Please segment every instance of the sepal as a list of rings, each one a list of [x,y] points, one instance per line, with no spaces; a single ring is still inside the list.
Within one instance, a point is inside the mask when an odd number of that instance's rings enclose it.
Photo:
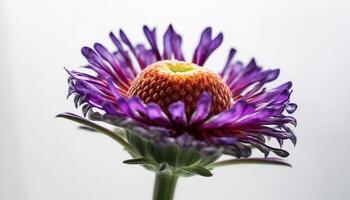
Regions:
[[[144,158],[136,158],[134,159],[129,159],[122,162],[125,164],[133,164],[131,165],[136,164],[144,165],[147,164],[153,164],[151,163],[146,159]]]
[[[209,170],[202,166],[194,166],[192,167],[184,168],[184,170],[190,173],[206,177],[209,177],[213,175],[210,171],[211,170]]]
[[[124,163],[131,164],[135,164],[148,165],[147,169],[150,169],[154,171],[159,172],[166,170],[169,170],[173,173],[184,176],[199,175],[207,177],[213,174],[205,167],[212,163],[218,159],[222,155],[222,151],[217,149],[203,153],[196,150],[192,148],[187,148],[179,147],[176,143],[172,144],[167,143],[165,144],[159,143],[156,144],[152,141],[146,139],[133,132],[130,130],[126,129],[126,138],[128,142],[135,150],[142,157],[140,158],[124,161]]]

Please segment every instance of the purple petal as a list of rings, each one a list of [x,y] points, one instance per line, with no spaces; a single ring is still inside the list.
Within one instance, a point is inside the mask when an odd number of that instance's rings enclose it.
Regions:
[[[221,33],[219,33],[214,40],[212,40],[210,45],[209,48],[208,54],[207,56],[208,58],[210,54],[216,49],[220,46],[223,41],[223,34]]]
[[[114,85],[112,80],[110,79],[108,79],[108,88],[113,96],[116,98],[120,98],[122,97],[120,93],[116,87]]]
[[[105,79],[112,77],[115,82],[121,87],[127,88],[128,86],[128,84],[126,80],[118,76],[116,72],[111,70],[107,65],[97,54],[94,50],[88,47],[83,47],[82,49],[82,53],[91,65],[85,67],[94,71],[98,74],[98,78]]]
[[[176,60],[183,61],[185,60],[183,55],[181,47],[182,41],[182,39],[180,35],[178,35],[174,30],[172,37],[172,51],[174,52],[175,58]]]
[[[78,97],[82,97],[84,98],[84,102],[87,102],[97,108],[102,108],[103,103],[109,100],[107,99],[106,99],[101,91],[93,85],[85,81],[81,80],[76,80],[74,85],[74,89],[79,95],[75,96]],[[83,99],[76,99],[81,101]]]
[[[114,55],[109,52],[104,46],[98,43],[95,43],[94,47],[98,54],[106,61],[111,65],[114,70],[116,74],[116,78],[121,81],[122,81],[127,84],[128,83],[128,79],[132,78],[133,76],[132,74],[128,73],[130,71],[125,70],[125,68],[120,67]]]
[[[123,42],[128,46],[130,50],[133,54],[138,62],[142,69],[145,67],[143,62],[142,64],[142,62],[139,57],[141,56],[139,54],[132,44],[126,35],[123,30],[120,29],[119,32],[120,37]]]
[[[286,124],[290,123],[291,124],[295,127],[297,126],[297,121],[294,117],[281,115],[279,116],[275,116],[272,118],[267,119],[262,123],[273,125],[279,125]]]
[[[148,113],[147,112],[146,106],[139,97],[135,96],[137,97],[133,97],[128,100],[129,107],[133,110],[134,110],[144,115]]]
[[[157,45],[156,38],[156,31],[155,27],[152,31],[146,26],[144,26],[143,29],[145,35],[151,46],[152,50],[152,52],[153,52],[155,56],[158,61],[162,59],[159,52]]]
[[[110,115],[115,116],[119,114],[119,113],[117,109],[112,103],[107,102],[103,104],[103,110],[106,111],[107,114]]]
[[[193,140],[194,139],[193,136],[192,136],[187,133],[186,133],[184,134],[183,134],[180,136],[176,138],[176,143],[182,147],[185,148],[191,147]]]
[[[208,117],[210,111],[211,105],[211,96],[208,92],[204,92],[201,96],[199,100],[198,99],[197,107],[195,111],[192,115],[190,122],[191,125],[198,123],[204,120]]]
[[[157,61],[152,50],[145,50],[143,49],[144,47],[140,45],[136,46],[138,54],[138,59],[140,63],[141,68],[143,69],[147,67],[149,65]]]
[[[201,66],[205,61],[205,57],[206,57],[208,52],[211,40],[212,32],[212,31],[211,27],[207,27],[202,33],[201,36],[200,41],[197,47],[193,56],[192,62],[196,64]]]
[[[172,36],[174,31],[172,25],[169,25],[169,26],[163,37],[163,47],[164,45],[163,59],[168,60],[166,59],[171,59],[172,53]]]
[[[75,71],[70,71],[65,68],[66,72],[70,75],[70,77],[75,79],[78,80],[83,80],[90,83],[97,85],[103,86],[105,85],[104,80],[101,80],[91,75]]]
[[[223,76],[223,78],[228,86],[232,85],[243,76],[238,74],[243,68],[243,63],[239,62],[232,63],[234,64],[229,65],[227,72],[225,76]]]
[[[264,77],[263,81],[264,83],[273,81],[274,80],[278,78],[280,71],[279,69],[274,69],[276,70],[268,70],[262,73],[263,78]]]
[[[275,110],[269,109],[264,109],[249,115],[246,115],[237,120],[235,123],[236,126],[241,126],[249,124],[254,124],[260,121],[262,121],[269,117],[273,115],[274,111]]]
[[[289,99],[289,90],[292,86],[292,84],[291,82],[287,82],[273,89],[263,93],[259,95],[254,97],[250,102],[257,104],[260,104],[268,102],[273,104],[279,103],[279,104],[283,103]]]
[[[122,52],[126,52],[125,51],[122,45],[118,39],[114,34],[113,32],[110,32],[109,37],[110,35],[110,38],[115,45],[117,47],[118,51]]]
[[[186,127],[187,125],[187,119],[185,111],[185,105],[183,101],[178,101],[176,102],[171,104],[168,109],[171,115],[173,121],[175,121],[177,123]]]
[[[245,131],[249,133],[253,133],[276,138],[284,140],[289,139],[295,144],[296,142],[296,138],[292,130],[291,131],[288,127],[284,126],[284,129],[288,129],[288,131],[284,130],[282,130],[265,126],[259,126],[261,127],[253,128],[249,128],[245,130]]]
[[[147,110],[147,115],[150,119],[151,120],[157,124],[161,126],[171,126],[171,123],[168,118],[161,109],[159,105],[155,103],[149,103],[146,108]]]
[[[219,113],[219,114],[212,117],[205,122],[203,123],[205,124],[201,125],[201,128],[205,129],[222,127],[223,126],[227,124],[231,123],[237,120],[241,115],[244,111],[245,108],[247,104],[243,101],[240,101],[236,103],[232,109]]]
[[[120,98],[117,100],[117,104],[120,111],[129,117],[133,117],[134,116],[133,113],[132,109],[130,108],[128,103],[126,99],[122,98]]]
[[[136,57],[135,50],[132,44],[122,29],[120,29],[119,32],[120,37],[123,42],[129,47],[130,51],[132,51],[132,52]]]
[[[286,111],[290,114],[294,113],[295,112],[297,108],[297,104],[293,103],[289,103],[287,104],[286,105]]]
[[[224,68],[220,74],[223,78],[227,76],[227,72],[229,67],[231,64],[231,62],[235,54],[236,54],[236,50],[233,48],[231,48],[229,54],[226,64]]]
[[[118,39],[113,33],[114,32],[110,32],[110,37],[112,41],[115,45],[120,53],[122,57],[124,62],[125,62],[126,66],[128,66],[131,70],[132,71],[134,76],[138,75],[137,74],[137,70],[134,67],[132,63],[131,59],[127,51],[125,51],[121,43]]]
[[[88,47],[83,47],[81,51],[83,55],[91,65],[92,68],[93,66],[93,70],[94,70],[102,76],[112,76],[112,74],[111,72],[106,65],[95,52],[94,50]]]
[[[120,98],[117,101],[118,107],[119,105],[119,110],[129,117],[137,121],[144,123],[146,123],[147,119],[144,116],[148,114],[148,109],[147,111],[146,107],[138,97],[133,97],[128,99]]]
[[[237,143],[237,138],[235,137],[211,137],[211,141],[215,144],[220,145],[233,145]]]

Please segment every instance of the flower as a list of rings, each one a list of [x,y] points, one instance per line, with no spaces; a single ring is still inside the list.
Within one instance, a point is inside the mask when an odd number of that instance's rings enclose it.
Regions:
[[[288,82],[272,89],[265,89],[265,84],[275,80],[279,74],[279,69],[263,70],[252,58],[248,64],[233,60],[236,50],[230,50],[226,64],[221,72],[216,73],[203,67],[210,55],[219,47],[223,40],[223,33],[212,38],[212,30],[209,26],[202,33],[191,62],[186,62],[181,48],[182,38],[170,24],[163,36],[163,51],[161,52],[157,43],[156,30],[144,26],[143,30],[149,43],[150,48],[143,44],[133,44],[122,30],[119,31],[119,39],[114,33],[110,33],[110,38],[116,47],[116,51],[109,51],[102,45],[96,42],[94,49],[87,47],[82,47],[82,53],[87,60],[89,64],[82,68],[89,69],[89,72],[79,71],[69,71],[69,96],[73,94],[76,107],[81,105],[84,115],[88,114],[91,119],[102,121],[124,128],[145,139],[157,145],[176,145],[181,148],[193,149],[206,153],[218,150],[238,158],[251,156],[251,148],[257,148],[267,157],[271,151],[284,158],[290,154],[282,149],[283,141],[288,139],[295,145],[297,140],[289,125],[296,126],[296,119],[288,115],[296,111],[297,105],[290,102],[292,83]],[[273,147],[267,144],[270,137],[278,141],[281,147]]]

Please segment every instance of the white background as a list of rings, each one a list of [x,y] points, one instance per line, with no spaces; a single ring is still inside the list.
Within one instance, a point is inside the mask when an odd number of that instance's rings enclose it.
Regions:
[[[325,200],[330,199],[350,199],[350,170],[349,153],[350,135],[349,128],[350,68],[349,64],[350,34],[350,4],[346,1],[305,0],[275,1],[228,1],[132,1],[72,0],[46,1],[2,0],[0,7],[0,110],[0,200],[81,200],[151,199],[154,175],[137,166],[127,166],[121,163],[128,157],[121,147],[108,138],[98,134],[90,134],[76,128],[77,124],[53,117],[58,113],[65,111],[81,113],[74,108],[72,99],[65,100],[67,89],[65,67],[70,69],[87,63],[80,54],[80,48],[85,45],[91,46],[97,40],[109,47],[113,47],[108,37],[109,31],[123,28],[133,42],[145,41],[142,31],[142,24],[157,26],[162,34],[170,21],[184,37],[184,48],[188,59],[198,41],[200,32],[207,25],[213,26],[215,32],[224,31],[224,43],[207,64],[218,71],[226,60],[229,47],[237,48],[239,58],[246,62],[253,55],[259,64],[268,68],[281,67],[281,75],[277,83],[292,80],[294,84],[293,101],[298,103],[299,109],[295,114],[299,123],[296,131],[298,138],[298,146],[285,145],[292,155],[287,159],[293,164],[293,168],[270,166],[234,166],[216,169],[212,178],[195,177],[186,179],[180,179],[176,193],[176,200],[193,199],[239,199],[243,200],[266,199],[272,200],[289,199]]]

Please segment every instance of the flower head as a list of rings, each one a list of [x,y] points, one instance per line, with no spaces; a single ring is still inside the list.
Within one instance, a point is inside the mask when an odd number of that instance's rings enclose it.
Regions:
[[[290,114],[294,112],[297,106],[289,101],[292,83],[288,82],[272,89],[265,89],[265,84],[274,80],[279,76],[279,69],[264,70],[256,64],[254,58],[247,64],[233,60],[236,51],[231,48],[226,64],[221,72],[216,73],[203,67],[209,56],[219,47],[223,40],[223,34],[219,34],[213,38],[211,28],[206,28],[202,33],[191,62],[186,62],[181,49],[182,38],[170,25],[163,36],[163,51],[160,50],[157,42],[156,29],[149,29],[146,25],[143,30],[149,43],[149,48],[143,44],[133,44],[121,29],[118,38],[112,32],[110,36],[112,41],[116,46],[116,50],[110,51],[100,44],[96,43],[93,49],[84,46],[82,52],[89,64],[84,67],[94,73],[85,73],[77,71],[69,71],[69,95],[74,94],[76,106],[81,105],[84,114],[88,113],[91,119],[104,121],[131,131],[155,144],[173,144],[185,148],[193,148],[201,152],[209,152],[220,149],[224,153],[239,157],[249,157],[254,146],[267,156],[270,151],[282,157],[288,156],[288,152],[280,148],[269,146],[266,138],[275,138],[279,143],[281,148],[284,140],[290,140],[295,144],[296,138],[293,132],[288,126],[290,124],[296,126],[296,120],[292,117],[286,115],[285,111]]]

